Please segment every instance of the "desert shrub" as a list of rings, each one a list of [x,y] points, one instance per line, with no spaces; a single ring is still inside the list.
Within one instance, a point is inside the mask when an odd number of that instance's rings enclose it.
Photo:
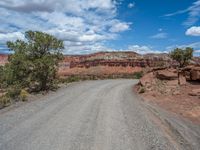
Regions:
[[[8,85],[14,85],[17,81],[17,84],[19,84],[24,88],[28,87],[32,83],[37,83],[36,89],[33,90],[38,91],[42,91],[49,90],[53,85],[54,80],[56,79],[57,69],[58,63],[63,57],[61,52],[64,47],[64,44],[62,40],[60,40],[53,36],[46,33],[41,32],[37,31],[28,31],[25,33],[26,41],[18,40],[14,42],[7,42],[7,45],[9,49],[14,51],[14,52],[9,58],[9,62],[6,68],[7,68],[6,73],[5,71]]]
[[[0,66],[0,89],[2,87],[3,81],[4,80],[3,77],[3,66]]]
[[[0,99],[0,108],[2,108],[10,105],[11,103],[11,102],[10,98],[5,95],[3,96],[1,96]]]
[[[106,77],[102,77],[102,79],[106,78],[110,79],[114,79],[112,74],[107,75]]]
[[[139,89],[139,92],[140,94],[145,93],[145,89],[142,85]]]
[[[17,85],[14,85],[8,88],[7,93],[6,95],[10,98],[13,99],[17,99],[19,96],[21,91],[21,87],[20,86],[16,84]]]
[[[22,89],[20,93],[19,97],[21,101],[27,101],[27,98],[29,94],[26,90]]]
[[[140,72],[135,72],[133,75],[135,79],[139,79],[143,76],[143,72],[142,71]]]
[[[81,80],[80,77],[76,76],[71,76],[67,78],[67,83],[76,82]]]
[[[159,62],[155,62],[155,66],[158,67],[165,67],[166,66],[164,61],[157,61]]]
[[[190,59],[192,59],[193,55],[194,49],[189,47],[184,48],[186,49],[177,48],[170,52],[170,56],[171,58],[179,63],[179,67],[181,68],[187,65]]]

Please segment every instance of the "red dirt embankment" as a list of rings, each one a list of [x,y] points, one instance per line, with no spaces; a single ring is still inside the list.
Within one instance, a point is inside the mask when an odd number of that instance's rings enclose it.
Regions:
[[[172,69],[166,69],[168,70],[164,70],[154,71],[147,74],[141,79],[139,84],[136,88],[138,92],[142,96],[144,100],[151,102],[160,106],[166,109],[167,110],[177,114],[194,122],[198,124],[200,124],[200,83],[198,78],[195,78],[195,81],[191,81],[194,75],[197,77],[198,71],[195,75],[194,72],[196,71],[191,71],[191,78],[188,78],[188,82],[187,83],[185,77],[181,75],[178,77],[176,70]],[[184,75],[184,71],[183,74]]]

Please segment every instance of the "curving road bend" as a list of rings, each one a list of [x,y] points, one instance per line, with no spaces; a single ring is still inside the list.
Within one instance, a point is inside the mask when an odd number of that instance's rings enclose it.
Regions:
[[[61,88],[55,93],[51,93],[43,97],[38,100],[32,101],[21,106],[7,111],[0,110],[0,150],[200,150],[200,127],[191,124],[161,110],[142,101],[134,94],[132,89],[133,85],[137,83],[137,80],[126,80],[120,79],[118,80],[111,80],[89,81],[71,84],[65,88]]]

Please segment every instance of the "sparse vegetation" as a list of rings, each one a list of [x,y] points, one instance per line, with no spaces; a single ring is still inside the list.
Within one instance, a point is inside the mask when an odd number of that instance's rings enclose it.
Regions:
[[[179,69],[184,67],[188,64],[189,60],[191,60],[193,56],[193,52],[194,52],[193,48],[188,47],[184,49],[177,48],[173,50],[170,54],[170,56],[171,58],[179,63]],[[178,78],[180,75],[179,70],[178,72]],[[178,80],[179,85],[180,84],[180,80]]]
[[[7,97],[12,99],[16,99],[20,98],[22,101],[26,100],[27,95],[27,91],[21,90],[26,88],[31,92],[36,92],[48,90],[52,89],[55,85],[56,74],[57,74],[58,63],[63,57],[61,52],[64,47],[63,41],[56,38],[48,34],[42,32],[34,31],[28,31],[25,33],[26,41],[18,40],[15,42],[7,42],[7,45],[10,50],[14,51],[14,53],[8,57],[9,64],[8,62],[4,67],[0,67],[0,89],[7,89]]]
[[[142,85],[139,89],[139,92],[140,94],[145,93],[145,89]]]
[[[67,83],[76,82],[80,81],[82,79],[80,77],[76,76],[71,76],[67,78],[66,81]]]
[[[134,80],[135,79],[139,79],[143,76],[143,72],[135,72],[133,75]]]
[[[11,101],[9,97],[5,95],[4,95],[0,97],[0,108],[2,108],[10,105],[11,103]]]
[[[62,83],[68,83],[87,80],[92,80],[107,79],[115,79],[119,78],[134,79],[139,79],[143,76],[143,72],[136,72],[132,74],[111,74],[105,75],[107,74],[101,75],[72,75],[68,77],[64,78],[61,78],[60,81]]]
[[[20,93],[19,97],[21,101],[27,101],[27,98],[29,94],[26,90],[22,89]]]
[[[171,58],[179,63],[179,67],[181,68],[187,65],[189,60],[193,57],[193,50],[194,52],[193,48],[188,47],[184,49],[177,48],[173,50],[170,54],[170,56]]]
[[[16,85],[9,86],[7,90],[6,96],[12,99],[17,99],[20,94],[21,90],[21,89],[20,85],[14,84]]]

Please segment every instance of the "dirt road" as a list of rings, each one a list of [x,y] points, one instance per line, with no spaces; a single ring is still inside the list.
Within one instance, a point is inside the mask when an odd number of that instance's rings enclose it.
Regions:
[[[152,150],[172,150],[176,149],[185,150],[200,150],[200,127],[189,122],[184,121],[173,115],[167,113],[160,109],[145,103],[138,98],[133,92],[132,87],[138,81],[134,80],[103,80],[101,81],[87,81],[79,83],[74,83],[64,88],[59,89],[57,92],[49,94],[38,100],[32,101],[19,107],[7,111],[3,110],[0,111],[0,150]]]

